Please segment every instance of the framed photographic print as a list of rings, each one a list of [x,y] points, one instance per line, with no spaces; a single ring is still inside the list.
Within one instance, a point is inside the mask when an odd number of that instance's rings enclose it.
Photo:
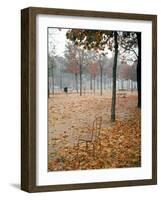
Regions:
[[[21,114],[21,189],[30,192],[37,192],[115,187],[157,184],[157,16],[153,15],[72,10],[44,8],[35,8],[31,7],[21,10]]]

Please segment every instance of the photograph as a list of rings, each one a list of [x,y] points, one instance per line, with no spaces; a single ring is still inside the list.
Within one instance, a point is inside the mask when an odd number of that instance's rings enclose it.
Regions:
[[[47,122],[48,134],[48,172],[57,171],[82,170],[91,170],[119,168],[136,168],[141,167],[141,93],[141,50],[142,36],[141,32],[113,30],[102,30],[56,27],[47,27],[47,36],[46,41],[47,45],[48,89],[48,118]]]

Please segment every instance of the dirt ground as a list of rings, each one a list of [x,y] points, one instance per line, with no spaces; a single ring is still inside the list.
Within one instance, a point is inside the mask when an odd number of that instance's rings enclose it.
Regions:
[[[95,169],[106,168],[131,167],[139,167],[141,162],[141,120],[140,111],[137,107],[137,92],[126,92],[126,96],[117,96],[116,107],[116,122],[112,123],[110,120],[111,106],[111,93],[107,92],[100,97],[99,93],[93,94],[88,93],[81,96],[78,94],[58,94],[51,96],[48,100],[48,171],[63,170]],[[102,117],[102,124],[100,134],[100,141],[101,147],[100,149],[96,143],[95,152],[93,155],[93,147],[89,144],[88,148],[83,144],[80,145],[79,149],[77,148],[78,138],[83,135],[87,135],[91,134],[92,124],[97,115]]]

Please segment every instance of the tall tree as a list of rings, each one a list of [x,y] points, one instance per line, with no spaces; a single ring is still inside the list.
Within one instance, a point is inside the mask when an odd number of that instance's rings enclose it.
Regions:
[[[111,121],[114,122],[115,120],[115,113],[116,97],[116,75],[117,65],[118,49],[118,37],[117,39],[118,35],[116,31],[114,33],[114,51],[115,49],[114,57],[113,72],[113,83],[112,98],[111,113]]]

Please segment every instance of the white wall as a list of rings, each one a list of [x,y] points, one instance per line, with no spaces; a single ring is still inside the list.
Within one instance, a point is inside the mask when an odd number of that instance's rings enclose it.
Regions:
[[[160,175],[161,162],[160,155],[161,145],[158,146],[158,186],[146,186],[123,188],[103,189],[95,190],[73,191],[50,193],[29,194],[19,190],[20,176],[20,9],[30,6],[52,7],[59,8],[81,9],[92,10],[124,12],[130,12],[154,14],[158,14],[158,37],[161,32],[161,9],[160,0],[83,0],[41,0],[37,1],[31,0],[15,0],[13,1],[5,0],[1,1],[0,12],[0,58],[0,120],[1,135],[0,142],[0,198],[11,199],[29,199],[36,200],[45,199],[47,200],[52,198],[59,199],[70,199],[70,200],[91,198],[96,199],[104,198],[113,200],[118,199],[141,199],[160,199],[159,196],[161,193],[161,173]],[[158,76],[161,75],[161,71],[159,67],[161,63],[161,57],[158,56]],[[158,126],[158,143],[160,144],[161,138],[160,131],[161,133],[161,126]],[[158,86],[161,85],[161,78],[158,82]],[[158,120],[161,116],[160,112],[158,112]],[[160,36],[158,39],[158,44],[160,44]],[[158,48],[158,55],[160,54],[160,48]],[[158,89],[158,95],[159,97],[161,94]],[[161,112],[160,105],[157,106]]]

